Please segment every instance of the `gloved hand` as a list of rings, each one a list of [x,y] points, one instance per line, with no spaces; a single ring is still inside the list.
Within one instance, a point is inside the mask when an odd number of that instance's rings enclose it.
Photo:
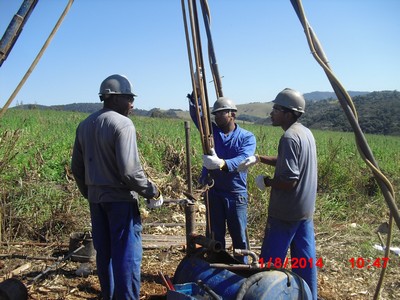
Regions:
[[[157,198],[147,199],[146,200],[146,204],[147,208],[152,209],[161,207],[163,203],[163,197],[161,192]]]
[[[262,191],[263,191],[267,188],[266,187],[264,180],[264,177],[266,176],[262,175],[258,175],[255,179],[255,182],[258,188]]]
[[[238,165],[237,170],[239,172],[247,172],[249,168],[250,167],[258,163],[260,160],[258,155],[254,155],[248,157],[244,160]]]
[[[211,148],[211,155],[203,155],[203,166],[209,170],[212,170],[221,169],[225,163],[225,161],[224,160],[219,158],[216,153],[214,149],[215,148]]]

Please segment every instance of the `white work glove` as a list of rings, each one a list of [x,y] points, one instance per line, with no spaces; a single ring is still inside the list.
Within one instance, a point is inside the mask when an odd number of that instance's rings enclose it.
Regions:
[[[221,169],[225,162],[224,160],[219,158],[216,153],[213,147],[209,150],[211,151],[211,155],[203,155],[203,166],[209,170],[212,170]]]
[[[238,165],[237,170],[239,172],[247,172],[249,168],[250,167],[258,163],[260,160],[258,155],[254,155],[248,157],[244,160]]]
[[[255,182],[258,188],[262,191],[263,191],[267,188],[266,187],[264,180],[264,177],[266,176],[262,175],[258,175],[255,179]]]
[[[162,206],[163,202],[163,197],[161,193],[160,194],[158,197],[159,198],[146,199],[146,204],[147,208],[152,209],[158,208]]]

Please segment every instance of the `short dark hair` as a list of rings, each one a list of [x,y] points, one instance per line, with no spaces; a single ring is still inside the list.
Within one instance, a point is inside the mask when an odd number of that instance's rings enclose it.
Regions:
[[[301,117],[302,113],[289,108],[284,106],[275,104],[274,107],[276,106],[279,107],[279,110],[285,113],[290,113],[294,116],[293,117],[296,121]]]
[[[297,121],[302,115],[302,113],[297,111],[291,110],[290,111],[294,117],[295,120]]]
[[[104,102],[102,101],[107,101],[111,99],[113,99],[111,98],[115,95],[113,94],[103,94],[99,96],[101,101]]]

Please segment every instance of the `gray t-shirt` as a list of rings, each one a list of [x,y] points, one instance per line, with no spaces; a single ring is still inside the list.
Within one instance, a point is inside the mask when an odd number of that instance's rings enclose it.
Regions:
[[[273,188],[271,190],[269,209],[269,215],[276,218],[288,221],[296,221],[311,218],[314,212],[317,189],[317,158],[315,141],[311,131],[300,123],[296,122],[287,130],[281,138],[279,143],[277,161],[274,177],[287,181],[294,180],[298,181],[296,187],[290,190],[285,190]]]
[[[136,139],[136,131],[133,123],[129,118],[109,109],[103,109],[92,114],[86,119],[80,123],[77,129],[72,158],[71,168],[79,188],[83,196],[91,202],[106,202],[131,201],[137,198],[137,194],[149,199],[158,194],[157,188],[145,175],[140,162]]]

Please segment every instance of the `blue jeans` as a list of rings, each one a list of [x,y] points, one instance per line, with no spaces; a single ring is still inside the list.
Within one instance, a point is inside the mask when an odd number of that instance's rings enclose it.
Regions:
[[[246,194],[240,194],[221,192],[217,192],[212,189],[208,191],[209,205],[210,221],[212,236],[210,237],[221,243],[224,250],[226,246],[225,240],[226,230],[227,225],[232,241],[233,247],[236,249],[248,249],[246,234],[247,222],[247,205],[248,203]],[[243,263],[247,263],[247,257],[239,256],[234,257]],[[209,231],[207,227],[207,237]]]
[[[299,265],[291,270],[305,280],[311,291],[314,300],[317,300],[317,277],[316,256],[315,244],[314,225],[312,219],[297,221],[284,221],[268,216],[264,239],[261,250],[260,258],[263,258],[264,262],[265,263],[269,261],[273,263],[278,259],[283,263],[285,260],[287,252],[290,245],[290,251],[293,267],[295,262],[306,262],[305,264]]]
[[[142,244],[141,235],[142,227],[137,202],[107,202],[105,203],[90,203],[90,207],[92,226],[93,243],[96,250],[96,258],[97,270],[102,292],[103,299],[139,299],[140,289],[140,267],[142,259]]]

